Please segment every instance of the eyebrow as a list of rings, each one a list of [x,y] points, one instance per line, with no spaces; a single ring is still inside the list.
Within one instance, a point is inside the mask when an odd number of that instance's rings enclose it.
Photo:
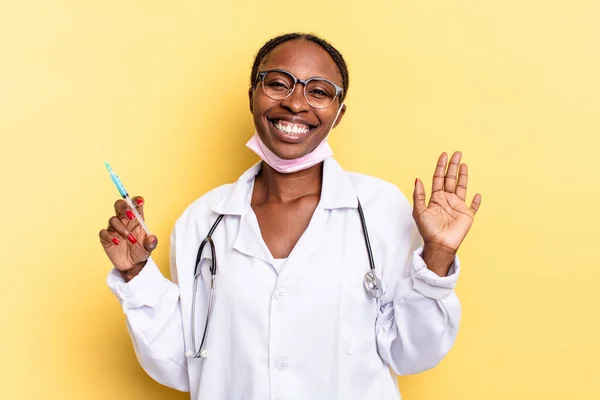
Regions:
[[[259,68],[257,72],[257,73],[263,71],[282,70],[287,72],[291,74],[297,78],[298,79],[306,80],[314,78],[318,78],[327,80],[332,82],[339,86],[341,88],[343,88],[343,80],[342,78],[342,82],[338,83],[337,84],[336,79],[329,78],[317,75],[306,78],[302,78],[297,76],[298,75],[284,68],[278,68],[274,67],[276,68],[267,68],[269,69]]]

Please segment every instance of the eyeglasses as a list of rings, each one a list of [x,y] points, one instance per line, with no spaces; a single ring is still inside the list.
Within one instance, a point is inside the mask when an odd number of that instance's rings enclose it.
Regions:
[[[305,80],[299,79],[286,70],[274,69],[275,70],[262,71],[258,73],[258,77],[261,81],[262,87],[266,95],[273,100],[282,100],[290,96],[293,92],[298,82],[304,85],[304,90],[303,94],[307,102],[311,107],[319,109],[327,107],[333,103],[335,99],[343,93],[343,89],[325,78],[315,77]]]

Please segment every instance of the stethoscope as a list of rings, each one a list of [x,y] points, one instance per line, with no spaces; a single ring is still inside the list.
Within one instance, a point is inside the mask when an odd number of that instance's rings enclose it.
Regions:
[[[205,239],[201,243],[197,254],[194,275],[192,302],[191,325],[192,342],[194,351],[187,351],[185,355],[190,358],[207,358],[208,354],[205,345],[211,313],[213,306],[217,263],[215,246],[211,236],[225,215],[220,214],[212,226]],[[203,267],[208,262],[211,275],[209,297],[206,320],[203,333],[202,340],[199,347],[196,346],[196,333],[195,314],[196,296],[198,283]],[[367,293],[374,299],[380,299],[384,293],[381,282],[376,273],[374,260],[367,229],[363,211],[360,201],[358,201],[358,210],[361,222],[365,244],[369,260],[370,270],[365,275],[363,281],[363,285]],[[203,251],[207,243],[210,249],[210,254],[211,258],[202,257]]]

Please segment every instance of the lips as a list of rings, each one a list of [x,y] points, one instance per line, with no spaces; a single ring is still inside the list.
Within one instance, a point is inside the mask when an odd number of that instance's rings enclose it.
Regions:
[[[292,145],[298,145],[306,141],[320,125],[312,125],[305,116],[286,114],[279,114],[266,118],[270,129],[269,129],[271,137],[277,142]]]
[[[298,123],[292,123],[282,120],[273,120],[273,126],[277,129],[287,134],[294,135],[299,135],[308,133],[312,129],[310,125]]]
[[[300,136],[304,135],[309,132],[315,128],[315,126],[299,121],[292,121],[284,119],[269,119],[269,121],[274,128],[281,133],[285,134],[287,136]]]

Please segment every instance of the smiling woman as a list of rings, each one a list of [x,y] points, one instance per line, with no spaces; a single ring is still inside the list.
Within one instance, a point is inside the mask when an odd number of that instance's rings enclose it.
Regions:
[[[264,144],[285,159],[296,159],[308,154],[323,142],[329,133],[341,120],[345,111],[343,100],[347,92],[349,79],[346,64],[341,54],[325,41],[312,35],[289,34],[274,39],[266,43],[258,54],[252,69],[250,94],[250,109],[253,114],[257,133]],[[296,90],[297,85],[303,85],[302,90]]]
[[[159,242],[154,235],[147,236],[125,201],[117,200],[108,228],[100,231],[101,244],[115,268],[108,276],[108,285],[122,303],[138,360],[147,373],[160,383],[190,393],[192,399],[265,399],[269,398],[318,399],[400,399],[400,395],[390,368],[397,374],[412,374],[436,366],[455,343],[462,308],[454,290],[460,267],[456,253],[471,226],[482,197],[476,194],[470,206],[466,204],[468,170],[458,151],[450,158],[443,152],[434,167],[432,194],[427,205],[424,184],[417,179],[413,193],[414,209],[396,186],[373,177],[344,171],[334,158],[326,137],[343,119],[349,80],[346,64],[341,54],[322,38],[303,34],[287,34],[268,41],[258,53],[252,69],[249,99],[256,132],[248,144],[263,160],[246,171],[236,183],[219,186],[190,205],[176,223],[171,238],[171,281],[165,279],[150,255]],[[136,196],[137,210],[143,219],[144,199]]]

